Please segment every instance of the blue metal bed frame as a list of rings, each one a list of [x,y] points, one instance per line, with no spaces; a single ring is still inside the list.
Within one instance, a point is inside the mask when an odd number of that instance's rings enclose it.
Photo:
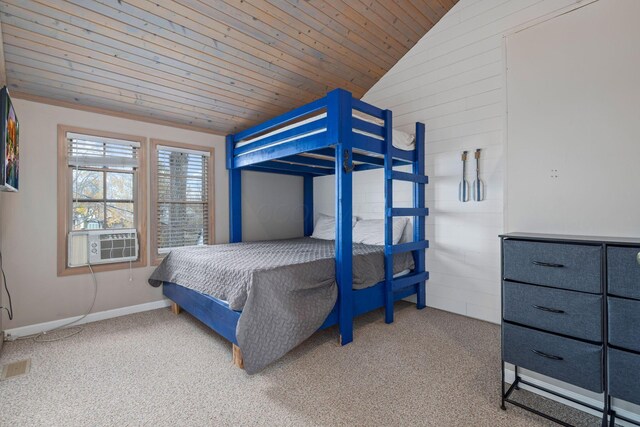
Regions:
[[[340,341],[343,346],[353,340],[353,318],[361,314],[384,307],[386,324],[394,321],[394,301],[416,294],[418,310],[425,307],[425,281],[429,279],[425,266],[425,250],[429,247],[425,236],[425,217],[429,214],[425,204],[425,186],[428,182],[425,172],[425,125],[418,122],[415,129],[415,149],[410,151],[398,149],[392,145],[392,111],[380,109],[352,97],[351,93],[337,88],[320,99],[249,129],[226,137],[226,163],[229,174],[230,221],[230,242],[242,242],[241,188],[242,184],[241,171],[246,170],[302,176],[304,180],[304,234],[309,237],[313,230],[313,177],[335,174],[336,190],[335,210],[336,220],[336,278],[339,295],[335,306],[320,329],[339,324]],[[352,283],[352,172],[384,167],[385,205],[385,280],[367,289],[354,290]],[[230,309],[225,302],[172,283],[165,283],[162,290],[165,296],[237,346],[236,326],[241,313]],[[394,179],[414,183],[413,208],[393,208],[393,183]],[[392,220],[398,216],[413,216],[413,242],[393,245]],[[409,274],[398,278],[393,278],[393,254],[412,251],[416,267]],[[353,115],[353,110],[383,121],[382,127]],[[294,127],[288,125],[326,111],[326,116]],[[394,171],[393,166],[412,165],[412,173]],[[236,144],[248,140],[252,141],[240,146]],[[382,139],[377,139],[368,135],[375,135]]]

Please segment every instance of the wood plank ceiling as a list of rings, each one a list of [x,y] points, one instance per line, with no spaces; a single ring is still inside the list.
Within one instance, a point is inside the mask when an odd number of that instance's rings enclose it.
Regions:
[[[224,134],[243,129],[320,97],[333,88],[342,87],[360,98],[459,0],[119,0],[0,0],[1,21],[7,83],[13,96],[108,113],[148,121]]]

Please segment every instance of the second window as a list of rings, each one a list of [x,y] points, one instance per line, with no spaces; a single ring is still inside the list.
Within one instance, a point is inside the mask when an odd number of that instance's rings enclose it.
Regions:
[[[152,242],[153,258],[157,262],[174,248],[190,246],[213,244],[213,149],[209,148],[156,140],[152,140],[152,220]]]

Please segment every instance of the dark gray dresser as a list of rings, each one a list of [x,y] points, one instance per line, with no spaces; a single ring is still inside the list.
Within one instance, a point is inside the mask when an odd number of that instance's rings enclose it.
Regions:
[[[607,245],[607,292],[608,314],[608,391],[611,397],[617,398],[640,405],[640,246],[626,245]]]
[[[507,402],[564,425],[562,421],[513,400],[510,395],[522,384],[538,388],[520,377],[518,369],[523,368],[551,377],[602,395],[603,407],[597,407],[569,398],[573,402],[603,413],[603,425],[609,417],[612,425],[616,416],[611,407],[611,398],[617,398],[640,405],[640,239],[553,235],[522,233],[511,233],[500,236],[502,240],[502,342],[503,376],[505,362],[515,366],[516,380],[506,391],[503,380],[502,409]],[[551,390],[542,390],[561,397],[568,398]]]

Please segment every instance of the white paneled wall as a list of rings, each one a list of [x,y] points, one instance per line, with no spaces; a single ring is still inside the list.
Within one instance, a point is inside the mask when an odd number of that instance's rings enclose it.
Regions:
[[[377,169],[355,173],[353,187],[353,211],[355,216],[366,219],[383,218],[384,210],[384,200],[383,173]],[[323,213],[331,216],[335,215],[335,179],[333,175],[314,179],[314,208],[315,214]],[[394,206],[399,207],[412,207],[412,185],[407,182],[394,182]],[[396,168],[410,173],[410,166]]]
[[[427,287],[427,305],[434,307],[498,323],[500,319],[499,234],[503,230],[504,128],[505,124],[503,38],[506,33],[529,22],[554,13],[581,2],[574,0],[462,0],[431,30],[363,97],[364,101],[393,111],[395,127],[411,132],[416,120],[427,124],[426,166],[430,181],[427,192],[427,203],[431,210],[427,230],[431,246],[427,254],[427,265],[431,275]],[[471,150],[482,148],[481,172],[486,188],[486,201],[461,203],[457,201],[457,186],[461,173],[460,155],[462,150]],[[354,178],[354,213],[363,217],[382,217],[383,195],[382,170],[357,173]],[[316,178],[316,212],[333,213],[333,177]],[[411,203],[410,186],[398,187],[394,195],[397,207]],[[475,161],[471,155],[467,177],[471,183],[475,170]]]

